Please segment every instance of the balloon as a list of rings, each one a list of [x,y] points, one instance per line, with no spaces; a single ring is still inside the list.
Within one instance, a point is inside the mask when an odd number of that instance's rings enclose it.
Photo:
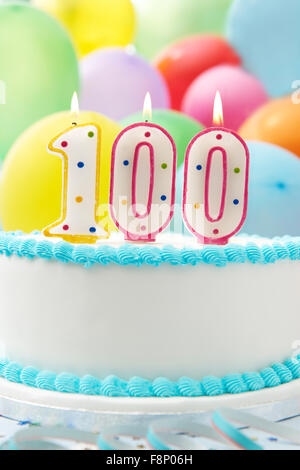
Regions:
[[[168,110],[154,110],[153,115],[152,122],[161,126],[167,130],[174,140],[177,148],[177,163],[179,167],[184,160],[187,147],[194,136],[204,129],[200,124],[200,123],[186,116],[181,113]],[[143,118],[142,113],[138,114],[132,115],[121,121],[122,126],[125,127],[138,122],[143,122]]]
[[[176,187],[175,206],[174,215],[173,219],[171,223],[170,231],[173,232],[186,235],[192,237],[191,232],[187,228],[183,220],[183,210],[182,206],[183,198],[184,173],[184,163],[177,169],[176,182]]]
[[[256,109],[267,101],[268,97],[263,87],[257,79],[247,73],[239,67],[223,65],[225,66],[217,66],[205,72],[196,79],[187,91],[183,101],[182,111],[203,123],[205,126],[210,127],[213,122],[213,111],[215,95],[218,90],[220,91],[223,104],[225,127],[235,130],[237,130],[246,119]]]
[[[135,12],[131,0],[33,0],[34,4],[52,15],[62,23],[68,30],[73,40],[79,55],[83,56],[99,48],[110,46],[125,46],[132,42],[135,28]]]
[[[300,156],[300,106],[293,103],[291,96],[273,100],[260,108],[243,124],[239,131],[242,136],[247,139],[254,140],[263,141],[275,144],[284,148]]]
[[[248,211],[246,221],[242,231],[249,234],[270,237],[289,235],[298,236],[300,231],[300,161],[295,155],[277,146],[265,143],[247,141],[251,158],[249,185],[249,198]],[[188,233],[180,221],[183,186],[184,164],[177,171],[176,207],[174,220],[177,222],[173,229],[178,233]]]
[[[41,230],[61,217],[62,161],[59,156],[51,155],[47,152],[48,143],[56,136],[71,126],[73,118],[70,112],[61,112],[45,118],[28,129],[17,141],[10,151],[3,166],[0,184],[0,211],[1,219],[4,230],[21,230],[25,232],[30,232],[34,230]],[[94,122],[98,124],[102,130],[101,155],[101,165],[100,204],[108,205],[109,193],[110,165],[112,145],[121,129],[119,125],[100,115],[90,112],[83,112],[75,119],[80,124]],[[102,218],[101,222],[103,226],[107,225],[112,228],[107,209],[99,214]]]
[[[177,39],[199,33],[212,33],[223,34],[225,27],[226,15],[232,0],[135,0],[138,19],[138,28],[136,41],[135,43],[139,52],[151,60],[163,48]]]
[[[184,94],[193,81],[203,72],[217,65],[223,64],[240,65],[240,60],[236,53],[226,41],[220,37],[211,35],[199,35],[183,39],[167,47],[163,52],[159,54],[155,61],[156,65],[166,80],[171,96],[171,107],[180,111]]]
[[[119,48],[108,48],[95,52],[84,58],[81,62],[82,92],[81,99],[81,105],[82,109],[88,109],[99,112],[115,120],[120,120],[128,115],[142,110],[146,93],[150,92],[152,100],[152,104],[154,108],[168,108],[170,103],[169,94],[165,81],[159,73],[153,67],[140,57],[132,53]]]
[[[14,2],[0,5],[0,109],[0,160],[4,158],[11,145],[22,132],[32,124],[47,115],[69,108],[72,95],[79,87],[79,75],[76,55],[70,40],[63,28],[54,20],[44,13],[28,5]]]
[[[243,233],[256,234],[268,237],[281,236],[288,235],[299,236],[300,230],[300,160],[293,154],[277,146],[265,143],[257,142],[248,142],[251,158],[249,186],[249,202],[247,219],[243,229]]]
[[[241,57],[245,68],[260,79],[271,96],[275,97],[284,96],[290,92],[292,82],[300,76],[300,61],[298,60],[300,47],[300,31],[299,27],[300,7],[300,0],[236,0],[233,4],[229,17],[227,35],[229,41],[237,51]]]

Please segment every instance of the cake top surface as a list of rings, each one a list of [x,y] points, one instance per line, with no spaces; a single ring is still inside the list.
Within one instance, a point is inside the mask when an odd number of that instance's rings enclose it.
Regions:
[[[69,243],[58,238],[48,239],[39,232],[34,232],[30,234],[25,234],[21,232],[6,232],[0,231],[0,255],[13,256],[30,259],[38,258],[66,263],[72,263],[88,268],[95,265],[102,266],[113,264],[125,266],[132,265],[137,266],[146,265],[159,266],[164,264],[175,265],[213,265],[219,267],[224,267],[230,264],[244,263],[261,264],[274,263],[281,260],[300,260],[300,237],[292,237],[288,236],[269,239],[256,236],[241,235],[232,239],[231,243],[225,246],[201,245],[192,237],[172,234],[162,234],[155,243],[145,244],[124,242],[118,233],[108,241],[101,241],[93,245],[78,245]]]

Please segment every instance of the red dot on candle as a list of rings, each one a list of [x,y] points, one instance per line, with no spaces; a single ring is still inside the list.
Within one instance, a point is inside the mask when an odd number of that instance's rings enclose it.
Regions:
[[[64,225],[63,228],[64,232],[65,231],[69,230],[69,226],[68,225]]]
[[[146,132],[145,135],[145,137],[149,138],[151,135],[151,133],[150,132]]]
[[[65,148],[66,147],[68,146],[68,142],[64,141],[61,143],[61,146]]]
[[[147,230],[146,229],[146,225],[145,227],[144,225],[139,228],[143,231]]]
[[[221,134],[217,134],[216,138],[219,140],[222,140],[223,136]]]
[[[217,229],[216,228],[213,232],[213,234],[218,235],[219,234],[219,230]]]

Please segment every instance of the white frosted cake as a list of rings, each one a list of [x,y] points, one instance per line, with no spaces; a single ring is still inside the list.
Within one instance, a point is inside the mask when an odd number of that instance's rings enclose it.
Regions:
[[[99,242],[94,245],[76,245],[57,239],[48,239],[37,233],[28,235],[0,232],[0,323],[0,343],[1,347],[0,376],[5,380],[44,390],[77,394],[116,397],[195,397],[242,393],[282,385],[300,377],[300,363],[294,348],[300,338],[300,300],[299,293],[300,265],[300,239],[287,237],[271,240],[239,236],[226,246],[201,246],[193,238],[164,234],[153,244],[125,243],[119,238]]]

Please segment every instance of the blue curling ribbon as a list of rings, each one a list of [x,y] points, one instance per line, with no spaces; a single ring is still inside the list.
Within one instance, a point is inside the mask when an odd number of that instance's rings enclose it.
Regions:
[[[263,450],[262,447],[255,443],[241,432],[237,428],[232,422],[237,423],[242,427],[254,428],[258,430],[280,438],[288,442],[298,445],[300,445],[300,431],[285,424],[280,424],[272,422],[248,413],[236,410],[223,408],[225,409],[219,409],[215,411],[212,417],[212,421],[216,428],[229,440],[246,450]]]
[[[151,427],[150,427],[148,432],[147,435],[147,439],[152,448],[156,450],[167,451],[173,450],[172,448],[164,444],[157,436],[153,431]]]
[[[100,450],[108,451],[112,451],[117,450],[109,444],[105,439],[105,437],[104,439],[100,433],[100,437],[99,435],[97,443]]]
[[[193,422],[185,417],[180,417],[176,419],[171,418],[155,421],[149,427],[147,434],[147,439],[152,448],[156,450],[168,451],[175,450],[207,450],[207,445],[204,445],[202,441],[210,441],[229,448],[230,445],[226,439],[213,428],[196,422]],[[189,436],[193,433],[193,437]]]
[[[230,424],[227,420],[223,418],[222,413],[218,411],[215,411],[212,418],[213,422],[217,429],[221,431],[223,435],[227,437],[230,440],[237,444],[245,450],[263,450],[263,448],[254,442],[239,431],[234,425]]]

